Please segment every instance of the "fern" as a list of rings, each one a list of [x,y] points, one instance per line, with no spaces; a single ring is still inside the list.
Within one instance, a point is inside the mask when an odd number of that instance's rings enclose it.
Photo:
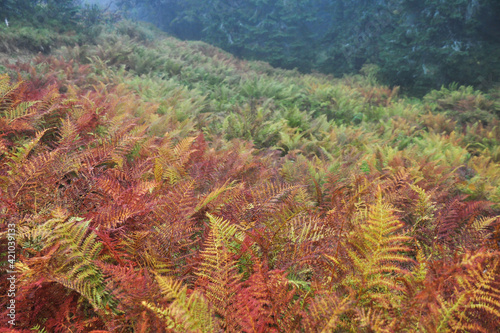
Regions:
[[[241,276],[238,272],[237,263],[233,254],[237,252],[238,245],[242,240],[243,234],[238,231],[237,226],[220,218],[207,213],[209,220],[210,231],[204,243],[203,250],[200,251],[200,263],[197,268],[196,274],[199,278],[197,282],[203,292],[212,305],[215,311],[223,320],[222,325],[226,328],[231,325],[231,320],[235,319],[230,306],[233,302]]]
[[[36,242],[45,255],[30,258],[19,264],[19,269],[23,276],[23,287],[36,292],[43,281],[52,282],[55,290],[62,287],[75,293],[82,300],[86,300],[92,307],[95,312],[101,316],[116,315],[120,312],[116,309],[118,302],[107,288],[104,276],[97,263],[107,258],[101,255],[102,245],[96,238],[95,234],[89,231],[89,222],[81,218],[68,218],[67,213],[61,210],[53,210],[53,218],[40,225],[32,226],[32,230],[20,227],[20,244],[25,244],[29,242]],[[61,300],[54,300],[56,304]]]
[[[456,283],[454,289],[454,293],[451,298],[444,294],[438,295],[439,314],[436,318],[436,332],[447,332],[450,328],[456,330],[489,332],[498,329],[498,323],[500,319],[500,302],[499,263],[498,258],[484,252],[480,252],[474,255],[468,254],[464,255],[462,259],[457,265],[458,269],[452,276]]]
[[[346,318],[353,317],[354,315],[352,311],[352,298],[349,296],[341,298],[334,293],[322,293],[313,298],[312,297],[307,299],[308,306],[307,309],[307,315],[304,320],[305,321],[304,325],[307,331],[312,331],[325,333],[334,331],[342,327],[346,328],[347,325]]]
[[[11,84],[9,75],[5,74],[0,74],[0,112],[6,112],[7,108],[11,107],[14,102],[12,95],[22,86],[23,83],[20,79],[16,84]]]
[[[413,225],[413,230],[427,225],[434,220],[434,214],[436,210],[435,204],[431,201],[431,195],[426,193],[426,191],[420,187],[416,185],[410,184],[411,189],[415,191],[418,196],[418,200],[415,204],[415,221]]]
[[[29,155],[33,150],[39,143],[42,137],[43,137],[47,130],[36,133],[35,138],[28,143],[24,144],[22,147],[18,147],[17,151],[13,153],[9,156],[10,161],[6,163],[13,169],[16,169],[13,167],[20,164],[24,164],[28,158]]]
[[[349,242],[352,247],[347,249],[349,262],[330,256],[331,265],[347,275],[341,280],[340,284],[345,287],[354,290],[356,294],[355,299],[361,307],[376,307],[372,310],[382,310],[387,311],[394,307],[398,307],[401,296],[402,286],[397,280],[410,272],[404,267],[414,262],[408,255],[410,249],[406,244],[410,242],[412,238],[398,234],[402,228],[402,224],[394,217],[392,208],[382,200],[382,196],[379,192],[375,203],[368,208],[366,222],[362,224],[349,235]]]
[[[21,118],[26,117],[33,114],[33,109],[32,107],[37,104],[37,101],[31,101],[29,102],[23,102],[19,103],[16,107],[4,112],[3,117],[4,117],[11,123]]]
[[[199,202],[195,208],[195,213],[203,209],[208,205],[214,201],[218,201],[218,208],[217,205],[213,211],[217,211],[220,206],[225,203],[231,199],[230,195],[226,198],[220,198],[224,192],[230,191],[236,187],[235,182],[232,182],[226,181],[223,185],[213,190],[209,193]],[[222,200],[217,200],[219,198]]]
[[[106,289],[103,274],[94,262],[99,259],[99,255],[102,249],[102,244],[96,240],[96,235],[88,232],[89,221],[85,221],[80,218],[71,218],[67,222],[55,224],[52,236],[48,240],[50,244],[59,244],[59,248],[58,252],[61,259],[65,258],[63,262],[59,262],[50,275],[52,278],[65,286],[78,292],[83,296],[98,310],[102,310],[107,307],[114,308],[116,301],[112,299],[110,291]]]
[[[171,303],[166,307],[159,307],[146,301],[142,301],[142,305],[150,310],[162,319],[165,323],[165,328],[174,330],[177,332],[212,332],[216,329],[216,324],[211,311],[205,299],[197,292],[193,292],[188,296],[187,287],[182,285],[181,281],[175,281],[170,278],[157,275],[156,279],[164,296],[165,301]]]
[[[170,184],[174,185],[186,176],[186,172],[185,167],[189,159],[190,155],[194,152],[191,148],[192,144],[196,137],[189,138],[186,138],[174,146],[170,143],[170,140],[165,140],[165,142],[158,150],[158,157],[155,159],[154,172],[155,181],[160,182],[164,179],[167,179]]]

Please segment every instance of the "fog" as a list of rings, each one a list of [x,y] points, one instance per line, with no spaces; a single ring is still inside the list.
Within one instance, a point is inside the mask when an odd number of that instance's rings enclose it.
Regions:
[[[87,4],[91,5],[95,4],[99,5],[103,7],[106,7],[115,1],[111,0],[82,0],[82,4]]]
[[[116,9],[116,4],[115,6],[116,1],[114,0],[81,0],[82,5],[97,5],[101,8],[105,8]]]

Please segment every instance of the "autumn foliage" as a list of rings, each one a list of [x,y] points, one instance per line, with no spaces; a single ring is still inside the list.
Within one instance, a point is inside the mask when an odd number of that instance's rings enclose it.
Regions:
[[[124,67],[106,67],[104,52],[87,63],[55,57],[34,59],[34,63],[10,65],[20,76],[0,75],[0,230],[5,236],[8,223],[17,226],[17,327],[0,328],[1,332],[146,332],[497,332],[500,328],[500,251],[498,128],[496,119],[487,124],[450,124],[430,105],[417,115],[417,106],[398,100],[396,89],[369,86],[358,78],[333,85],[323,78],[301,77],[303,90],[286,87],[291,79],[278,75],[278,84],[269,76],[238,82],[239,95],[216,90],[203,92],[207,100],[189,94],[204,89],[193,82],[211,82],[212,78],[195,78],[169,64],[173,76],[186,85],[172,88],[172,79],[159,83],[152,77],[143,77],[142,85],[123,72]],[[249,64],[215,54],[214,60],[238,71],[251,70]],[[6,289],[6,258],[2,256],[1,289]],[[474,103],[470,98],[455,103],[458,112]],[[197,109],[185,119],[175,109]],[[154,85],[168,97],[156,98],[160,93],[146,93]],[[7,299],[2,296],[0,313],[4,319]],[[270,97],[294,93],[295,99]],[[442,95],[437,97],[439,107],[445,105]]]

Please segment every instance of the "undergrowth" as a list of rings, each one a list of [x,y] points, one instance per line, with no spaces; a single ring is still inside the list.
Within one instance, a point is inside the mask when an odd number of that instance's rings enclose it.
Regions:
[[[66,46],[48,55],[36,55],[28,62],[4,62],[0,79],[0,246],[6,249],[8,225],[16,225],[16,327],[0,328],[1,332],[98,332],[497,332],[500,319],[500,219],[500,146],[498,89],[487,93],[456,85],[432,92],[420,100],[401,97],[397,89],[376,84],[372,77],[361,75],[339,78],[274,69],[265,63],[241,61],[205,43],[183,41],[125,27],[100,33],[94,45]],[[7,291],[8,257],[2,255],[0,287]],[[2,318],[6,318],[8,297],[2,297]]]

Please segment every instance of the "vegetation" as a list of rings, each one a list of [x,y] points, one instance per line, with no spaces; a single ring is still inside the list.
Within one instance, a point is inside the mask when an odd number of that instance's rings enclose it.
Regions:
[[[77,18],[80,8],[76,0],[4,0],[0,6],[0,14],[2,18],[6,18],[12,22],[19,21],[34,27],[42,25],[48,26],[62,30],[66,30],[77,24]]]
[[[422,99],[407,99],[394,88],[377,83],[374,66],[365,66],[361,74],[339,78],[273,68],[266,63],[240,60],[207,43],[181,41],[127,21],[104,29],[94,38],[95,44],[62,47],[48,55],[39,54],[27,60],[5,61],[0,69],[0,247],[7,247],[8,225],[16,224],[16,261],[1,253],[0,290],[7,290],[10,263],[16,266],[16,327],[1,324],[0,332],[494,332],[500,329],[500,88],[484,92],[454,84],[431,92]],[[6,318],[8,297],[0,297],[1,317]]]
[[[376,1],[356,0],[352,1],[300,0],[254,0],[234,1],[164,0],[160,1],[140,0],[117,0],[125,8],[134,8],[135,17],[152,21],[166,31],[182,39],[200,39],[224,49],[240,57],[267,61],[276,66],[308,72],[314,70],[339,76],[356,73],[366,64],[375,64],[380,68],[379,77],[387,84],[401,86],[405,92],[421,96],[429,91],[454,82],[488,90],[500,77],[500,65],[497,59],[500,51],[500,3],[495,0],[392,0]]]
[[[78,0],[3,0],[0,4],[0,16],[1,20],[0,29],[0,51],[8,54],[15,53],[39,53],[48,54],[53,50],[65,45],[70,46],[95,43],[95,38],[102,32],[105,23],[111,23],[116,21],[120,18],[116,13],[106,12],[96,5],[88,6],[82,6]]]

